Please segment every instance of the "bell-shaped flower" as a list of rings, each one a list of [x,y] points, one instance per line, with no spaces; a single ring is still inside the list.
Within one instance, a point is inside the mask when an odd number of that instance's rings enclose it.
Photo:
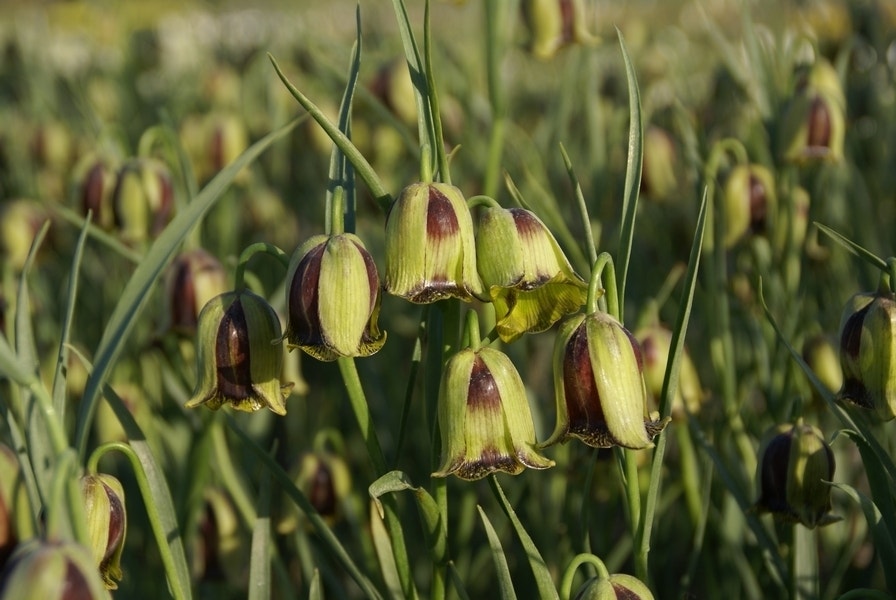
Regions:
[[[733,168],[726,180],[724,186],[725,220],[725,235],[724,244],[726,248],[730,248],[750,233],[761,235],[765,234],[777,208],[774,178],[769,169],[757,164],[739,165]]]
[[[298,248],[292,259],[287,282],[287,299],[288,321],[286,337],[289,348],[298,347],[319,360],[330,361],[340,357],[368,356],[377,352],[385,343],[386,333],[380,331],[377,324],[380,302],[378,274],[373,259],[359,238],[352,234],[320,235],[312,237]]]
[[[226,403],[238,410],[253,412],[266,407],[278,415],[286,415],[285,399],[293,384],[281,385],[279,378],[282,369],[283,353],[280,345],[282,338],[279,318],[271,306],[261,297],[246,289],[219,295],[211,300],[200,312],[198,330],[198,381],[192,397],[186,404],[189,409],[206,403],[214,411]]]
[[[19,545],[0,575],[0,600],[107,600],[111,597],[105,587],[96,566],[92,564],[90,551],[82,545],[67,541],[48,541],[35,537]]]
[[[483,297],[483,287],[476,268],[475,244],[473,221],[463,195],[457,187],[441,183],[415,183],[406,187],[394,202],[387,217],[385,242],[386,262],[384,287],[387,292],[415,303],[429,303],[452,297],[467,301]]]
[[[555,462],[537,454],[535,430],[523,382],[509,358],[499,350],[483,347],[476,350],[467,348],[454,355],[445,366],[440,386],[438,405],[438,418],[441,435],[443,460],[439,470],[432,476],[445,477],[452,474],[464,480],[475,480],[499,471],[516,475],[526,468],[543,469],[553,466]]]
[[[228,290],[228,276],[221,262],[215,257],[203,249],[196,248],[184,252],[175,258],[169,272],[166,288],[166,298],[168,303],[169,325],[172,330],[189,335],[194,334],[197,326],[199,313],[209,300]]]
[[[107,474],[91,474],[81,478],[80,485],[85,504],[85,510],[90,546],[94,559],[107,589],[117,589],[117,582],[122,578],[121,557],[124,547],[127,524],[123,487],[115,477]]]
[[[556,240],[546,226],[530,211],[520,208],[485,208],[482,213],[476,240],[476,254],[479,273],[495,308],[497,332],[504,342],[511,342],[525,333],[534,333],[546,330],[562,317],[576,311],[584,304],[587,294],[587,285],[574,271]]]
[[[832,481],[835,468],[833,453],[818,428],[800,423],[778,426],[766,436],[760,448],[760,458],[757,475],[759,490],[759,498],[754,508],[760,512],[770,512],[786,521],[799,522],[809,528],[826,525],[837,521],[841,518],[831,514],[831,488],[828,482]]]
[[[613,574],[611,575],[594,577],[585,582],[573,598],[573,600],[654,600],[654,596],[648,587],[641,581],[633,576],[625,574]]]
[[[524,0],[521,5],[523,21],[530,36],[528,50],[536,57],[543,60],[551,59],[561,48],[572,44],[591,45],[598,40],[587,31],[583,0]]]
[[[806,70],[798,79],[795,93],[787,105],[782,119],[781,138],[784,160],[800,164],[821,161],[835,162],[842,158],[845,138],[846,120],[846,102],[842,84],[836,71],[830,63],[820,60]]]
[[[555,343],[553,359],[557,422],[553,434],[543,445],[548,446],[574,437],[595,448],[618,446],[634,449],[641,449],[653,446],[651,439],[663,430],[670,418],[659,420],[659,414],[648,414],[646,385],[642,374],[642,358],[639,346],[633,335],[616,319],[609,314],[598,311],[587,315],[577,315],[567,320],[561,327]]]
[[[114,223],[126,243],[139,244],[157,236],[171,219],[174,208],[174,187],[170,171],[164,163],[152,158],[139,158],[128,161],[119,171],[112,197]]]
[[[838,395],[839,399],[860,407],[873,410],[879,420],[888,421],[896,417],[896,298],[890,291],[870,294],[864,293],[853,296],[844,309],[840,327],[840,361],[843,373],[843,385]]]
[[[640,346],[643,360],[643,374],[648,394],[658,403],[661,397],[667,367],[671,351],[672,331],[660,323],[654,323],[640,328],[633,333]],[[687,350],[684,349],[680,358],[678,384],[672,403],[671,411],[673,415],[699,414],[705,396],[697,370]]]

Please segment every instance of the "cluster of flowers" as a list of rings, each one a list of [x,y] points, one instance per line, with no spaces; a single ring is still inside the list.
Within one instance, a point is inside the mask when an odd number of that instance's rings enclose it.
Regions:
[[[556,427],[549,439],[538,445],[522,378],[506,354],[489,346],[462,349],[447,361],[441,383],[438,409],[444,461],[434,475],[474,480],[498,471],[516,474],[527,468],[547,468],[554,464],[537,449],[575,437],[594,447],[646,448],[669,420],[648,413],[641,346],[616,318],[606,313],[576,314],[585,303],[588,286],[574,271],[549,229],[530,211],[518,208],[483,207],[476,234],[471,213],[459,188],[443,183],[417,183],[407,186],[392,204],[386,223],[386,266],[382,287],[373,258],[356,235],[348,233],[313,236],[294,252],[287,277],[287,327],[281,334],[279,317],[264,299],[248,290],[228,291],[207,302],[198,317],[199,381],[187,407],[227,405],[250,412],[265,407],[280,415],[286,414],[284,387],[279,380],[283,354],[277,343],[282,340],[321,361],[373,355],[385,344],[386,334],[376,325],[382,290],[415,303],[430,303],[449,298],[492,303],[496,314],[496,332],[503,342],[512,342],[526,333],[542,332],[571,314],[561,327],[555,351]]]

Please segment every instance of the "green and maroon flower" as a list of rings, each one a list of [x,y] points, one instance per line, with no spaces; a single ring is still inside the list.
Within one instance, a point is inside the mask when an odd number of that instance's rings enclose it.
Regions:
[[[587,285],[574,271],[556,240],[543,222],[530,211],[520,208],[485,208],[481,214],[479,230],[476,237],[476,253],[479,274],[495,308],[497,332],[504,342],[511,342],[525,333],[536,333],[546,330],[562,317],[576,311],[584,304],[587,294]]]
[[[535,430],[524,386],[518,373],[509,358],[498,350],[484,347],[477,350],[468,348],[457,353],[448,362],[444,370],[439,392],[438,415],[442,443],[443,461],[434,477],[445,477],[452,474],[464,480],[476,480],[498,471],[516,475],[525,468],[544,469],[554,465],[553,461],[539,455],[536,449]]]
[[[588,315],[575,315],[562,324],[555,343],[553,360],[557,421],[553,435],[541,445],[546,446],[576,438],[593,448],[620,446],[632,449],[642,449],[653,446],[652,440],[668,424],[669,418],[659,420],[659,414],[648,414],[646,385],[642,374],[643,365],[640,347],[632,334],[616,319],[608,314],[599,311]]]
[[[106,588],[112,590],[117,589],[117,582],[122,579],[121,560],[127,528],[127,517],[125,508],[124,491],[120,482],[113,476],[106,474],[95,474],[82,477],[80,482],[81,490],[84,500],[90,546],[93,556]]]
[[[247,289],[236,292],[227,292],[212,299],[200,312],[198,330],[198,381],[192,397],[186,404],[189,409],[204,404],[215,410],[226,404],[238,410],[252,412],[266,407],[278,415],[286,415],[285,399],[293,384],[280,385],[279,376],[282,370],[283,353],[281,345],[282,337],[279,317],[264,299]]]
[[[352,234],[341,234],[331,236],[319,235],[313,237],[300,246],[294,255],[288,276],[287,298],[288,320],[286,335],[289,348],[298,347],[319,360],[330,361],[340,357],[370,356],[380,350],[386,339],[386,333],[379,330],[377,323],[380,304],[379,277],[372,257],[358,237]]]
[[[484,292],[476,266],[474,230],[472,219],[464,197],[457,187],[441,183],[415,183],[406,187],[392,205],[386,222],[386,263],[384,287],[387,292],[415,303],[429,303],[452,297],[467,301],[482,297]]]

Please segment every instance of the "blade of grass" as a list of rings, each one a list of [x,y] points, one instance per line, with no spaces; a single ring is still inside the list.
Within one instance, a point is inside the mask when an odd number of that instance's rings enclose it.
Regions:
[[[666,368],[659,407],[661,417],[670,414],[672,401],[677,391],[680,367],[684,354],[684,343],[694,299],[706,225],[707,207],[707,194],[704,192],[699,213],[682,292],[682,300],[670,344],[670,355]],[[636,561],[641,565],[635,572],[647,572],[651,533],[657,501],[661,485],[662,467],[666,442],[666,429],[657,438],[651,467],[650,482],[644,506],[644,515],[640,522],[636,547]]]
[[[333,233],[339,233],[343,231],[353,233],[355,229],[355,216],[356,202],[354,180],[354,175],[351,164],[339,147],[334,145],[330,160],[329,173],[329,183],[326,196],[326,216],[325,231]],[[338,128],[344,135],[350,139],[350,120],[354,95],[359,75],[362,46],[360,15],[360,4],[356,9],[356,41],[353,47],[348,78],[339,109]],[[342,219],[343,226],[339,232],[334,231],[331,213],[335,186],[341,186],[345,193],[343,205],[344,215]]]
[[[500,504],[505,515],[509,518],[518,538],[523,546],[531,569],[535,578],[538,597],[543,600],[552,599],[558,600],[559,596],[546,563],[526,530],[520,521],[497,481],[496,475],[488,478],[489,484]]]
[[[896,547],[882,514],[877,505],[869,498],[851,486],[843,483],[831,483],[833,487],[844,492],[860,506],[865,516],[874,541],[875,550],[880,560],[885,579],[890,590],[896,590]]]
[[[481,506],[476,505],[488,538],[495,566],[500,591],[502,600],[516,600],[516,595],[513,586],[513,582],[500,540],[492,525]]]
[[[888,267],[886,262],[868,250],[852,241],[830,228],[818,222],[813,223],[819,230],[827,235],[834,241],[854,255],[864,260],[871,265],[878,268],[883,271],[887,271]]]
[[[270,520],[270,504],[271,488],[270,473],[263,473],[260,480],[259,498],[257,504],[257,516],[253,530],[250,557],[249,590],[248,595],[248,600],[268,600],[271,596],[271,560],[270,549],[271,543]]]
[[[636,75],[633,64],[626,48],[622,32],[617,28],[619,42],[625,65],[629,94],[629,126],[628,155],[624,190],[619,248],[616,258],[617,272],[620,278],[619,291],[620,312],[619,319],[623,322],[625,291],[636,217],[642,171],[643,151],[643,124],[640,94]]]
[[[95,355],[94,368],[85,387],[78,415],[75,438],[75,445],[80,457],[84,458],[91,425],[101,391],[110,372],[129,337],[140,314],[150,298],[153,287],[181,243],[211,208],[241,170],[252,162],[265,150],[295,127],[297,120],[270,133],[250,147],[232,163],[216,175],[209,183],[163,231],[149,249],[143,261],[139,264],[122,292],[119,300],[105,328]]]

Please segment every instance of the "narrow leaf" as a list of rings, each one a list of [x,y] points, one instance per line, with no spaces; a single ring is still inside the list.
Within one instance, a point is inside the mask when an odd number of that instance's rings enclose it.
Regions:
[[[510,574],[507,562],[500,540],[498,536],[481,506],[477,506],[482,521],[489,541],[489,545],[491,549],[497,575],[502,600],[516,600],[516,595],[513,586],[512,578]]]
[[[627,166],[624,190],[619,250],[616,259],[617,269],[620,279],[619,289],[620,321],[622,321],[627,276],[634,233],[642,171],[643,149],[643,125],[640,95],[637,79],[633,64],[627,51],[622,33],[617,29],[620,46],[625,64],[629,95],[629,140]]]
[[[504,512],[510,520],[517,535],[525,551],[536,582],[537,596],[543,600],[550,599],[560,599],[550,573],[544,560],[528,533],[523,526],[503,492],[494,475],[488,478],[490,485]]]
[[[404,598],[401,581],[395,559],[390,537],[386,528],[383,515],[380,511],[382,507],[377,507],[377,502],[371,499],[370,514],[370,529],[375,551],[380,565],[380,572],[391,597],[397,600]]]
[[[886,261],[877,256],[868,250],[830,228],[818,222],[814,222],[815,226],[823,233],[827,235],[834,241],[854,255],[864,260],[873,266],[885,271],[888,269]]]
[[[890,590],[896,590],[896,546],[884,521],[881,512],[878,507],[873,501],[850,485],[839,483],[832,483],[833,487],[844,492],[862,508],[875,543],[875,549],[880,559],[887,585]]]
[[[413,492],[424,529],[425,534],[435,562],[442,563],[447,557],[447,530],[437,504],[431,495],[423,488],[413,486],[406,474],[400,471],[390,471],[375,481],[368,489],[370,495],[381,518],[384,516],[384,511],[379,499],[383,494],[401,491],[409,491]]]

